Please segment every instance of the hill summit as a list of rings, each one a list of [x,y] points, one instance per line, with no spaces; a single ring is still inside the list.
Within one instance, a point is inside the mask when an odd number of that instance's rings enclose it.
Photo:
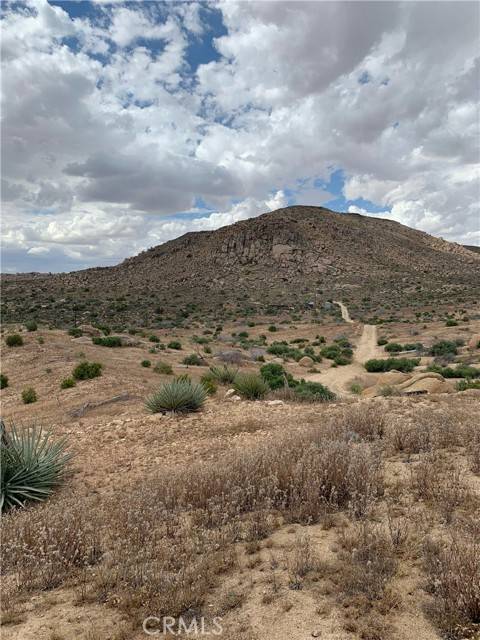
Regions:
[[[64,274],[36,274],[4,277],[4,319],[19,321],[33,313],[61,323],[83,320],[136,322],[148,326],[165,320],[200,313],[215,316],[227,311],[242,314],[272,312],[279,309],[300,309],[338,298],[345,299],[364,312],[410,304],[449,303],[477,297],[480,278],[480,255],[457,244],[445,241],[387,219],[348,213],[337,213],[321,207],[291,206],[212,231],[193,232],[145,251],[113,267],[95,268]]]

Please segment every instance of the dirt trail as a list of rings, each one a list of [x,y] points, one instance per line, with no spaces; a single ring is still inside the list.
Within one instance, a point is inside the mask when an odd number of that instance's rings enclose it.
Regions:
[[[350,393],[348,386],[357,378],[364,378],[368,375],[362,364],[369,359],[384,355],[377,345],[377,327],[374,325],[364,325],[363,330],[353,354],[353,362],[349,365],[335,367],[331,367],[323,372],[307,376],[306,379],[324,384],[338,395],[342,396]],[[342,318],[349,323],[355,323],[350,317],[347,307],[342,302],[334,301],[340,308],[342,313]]]
[[[333,303],[339,306],[341,311],[342,318],[348,323],[352,323],[355,322],[351,319],[347,308],[342,302],[338,301],[333,301]]]

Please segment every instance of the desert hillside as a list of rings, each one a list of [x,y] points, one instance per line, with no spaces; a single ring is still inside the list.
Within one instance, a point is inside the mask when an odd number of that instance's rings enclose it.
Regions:
[[[457,244],[447,242],[389,220],[354,214],[341,214],[319,207],[292,206],[209,232],[190,233],[144,252],[116,266],[55,275],[29,274],[3,277],[3,316],[6,321],[20,321],[30,314],[59,326],[67,326],[76,321],[134,324],[156,327],[198,314],[221,318],[239,314],[275,313],[285,309],[301,312],[311,304],[319,308],[330,299],[345,299],[356,317],[394,314],[400,306],[444,305],[466,302],[479,297],[480,255]]]

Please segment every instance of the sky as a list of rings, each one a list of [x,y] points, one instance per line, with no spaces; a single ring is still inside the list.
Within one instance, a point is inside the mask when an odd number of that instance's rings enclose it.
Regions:
[[[479,4],[475,2],[107,2],[29,0],[25,2],[2,2],[1,31],[2,252],[3,272],[62,271],[116,264],[131,255],[191,231],[210,230],[292,204],[304,204],[383,217],[463,244],[480,244],[479,109]]]

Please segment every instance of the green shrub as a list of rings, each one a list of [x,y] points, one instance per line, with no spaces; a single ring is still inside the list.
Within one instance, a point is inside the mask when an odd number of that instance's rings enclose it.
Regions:
[[[22,336],[18,334],[11,334],[6,336],[6,342],[7,346],[12,347],[23,346],[24,342]]]
[[[217,389],[217,385],[211,373],[206,373],[201,377],[200,381],[209,395],[213,395],[216,393]]]
[[[449,327],[458,326],[458,322],[456,320],[452,319],[447,319],[445,326]]]
[[[196,354],[190,354],[184,358],[182,362],[184,365],[191,366],[200,366],[204,365],[204,361],[201,357]]]
[[[457,346],[458,346],[455,342],[451,341],[442,340],[432,345],[430,349],[430,355],[438,357],[448,355],[456,355],[458,352]]]
[[[164,375],[172,375],[173,371],[172,366],[168,363],[161,361],[155,365],[154,370],[155,374],[156,373]]]
[[[141,365],[142,367],[147,368],[151,367],[151,361],[147,359],[145,359],[141,361]]]
[[[29,404],[33,403],[37,401],[37,396],[36,392],[34,388],[30,386],[30,387],[25,388],[22,392],[21,397],[24,404]]]
[[[101,375],[102,370],[103,366],[101,363],[84,361],[79,364],[74,368],[72,376],[77,380],[81,380],[92,379]]]
[[[334,363],[338,366],[344,366],[350,364],[351,360],[351,359],[343,355],[339,355],[334,358]]]
[[[356,395],[360,395],[361,394],[363,389],[361,384],[357,383],[351,383],[350,388],[350,392]]]
[[[239,338],[247,338],[249,337],[249,333],[245,331],[241,331],[243,332],[239,332],[238,335]]]
[[[61,382],[60,387],[62,389],[66,389],[74,387],[76,384],[75,378],[69,377],[67,378],[66,378]]]
[[[255,373],[243,373],[237,375],[234,384],[234,388],[237,393],[244,398],[251,400],[255,400],[262,399],[267,394],[270,389],[268,385],[262,377]]]
[[[41,336],[40,335],[37,339],[38,344],[43,345],[45,341],[43,337]]]
[[[165,384],[156,392],[146,399],[145,404],[148,410],[153,413],[166,412],[170,411],[175,412],[191,412],[196,411],[202,407],[208,394],[205,388],[202,384],[194,383],[189,380],[177,379]]]
[[[287,386],[293,386],[294,380],[292,375],[286,372],[283,366],[277,363],[270,363],[260,367],[260,374],[264,380],[272,390],[278,389]]]
[[[0,389],[2,389],[8,387],[8,376],[4,375],[6,374],[1,373],[0,376]]]
[[[297,398],[302,401],[311,402],[323,402],[330,401],[335,399],[335,394],[322,384],[317,382],[307,381],[301,379],[294,387],[294,391]]]
[[[69,335],[76,338],[79,337],[81,337],[83,334],[82,330],[76,327],[73,327],[68,330],[68,335]]]
[[[457,381],[456,388],[458,391],[464,391],[468,389],[480,389],[480,380],[476,380],[466,379],[467,380],[462,380],[458,382]]]
[[[30,320],[25,323],[25,326],[27,330],[27,331],[32,332],[37,331],[38,327],[37,322],[33,320]]]
[[[92,341],[95,345],[113,348],[120,347],[122,346],[122,339],[118,336],[107,336],[105,337],[92,337]]]
[[[390,353],[400,352],[404,350],[402,345],[398,343],[393,342],[385,345],[385,351],[389,352]]]
[[[182,348],[182,346],[180,342],[178,341],[170,341],[167,346],[168,346],[168,348],[175,350],[181,350]]]
[[[429,366],[427,370],[437,373],[441,375],[445,378],[480,378],[480,369],[469,365],[463,364],[458,364],[456,368],[450,367],[444,367],[434,364]]]
[[[419,358],[407,359],[409,358],[389,358],[385,359],[372,359],[367,361],[364,365],[365,369],[369,372],[384,372],[392,370],[397,370],[403,372],[411,372],[419,364],[420,360]]]
[[[7,431],[2,421],[0,442],[2,472],[1,477],[1,511],[7,510],[12,507],[23,507],[27,501],[44,501],[63,480],[66,466],[72,455],[67,450],[67,439],[53,441],[49,432],[45,432],[40,428],[35,426],[18,428],[12,423]]]
[[[149,341],[153,343],[160,343],[160,339],[155,335],[150,335],[149,337]]]
[[[275,325],[271,325],[268,327],[268,331],[271,332],[277,332],[278,330],[276,326]]]
[[[233,384],[236,378],[239,370],[227,365],[224,365],[221,367],[214,366],[210,367],[210,373],[215,381],[221,384],[227,385],[228,384]]]
[[[386,338],[382,337],[380,337],[377,341],[377,345],[379,346],[383,346],[388,344],[388,340]]]

